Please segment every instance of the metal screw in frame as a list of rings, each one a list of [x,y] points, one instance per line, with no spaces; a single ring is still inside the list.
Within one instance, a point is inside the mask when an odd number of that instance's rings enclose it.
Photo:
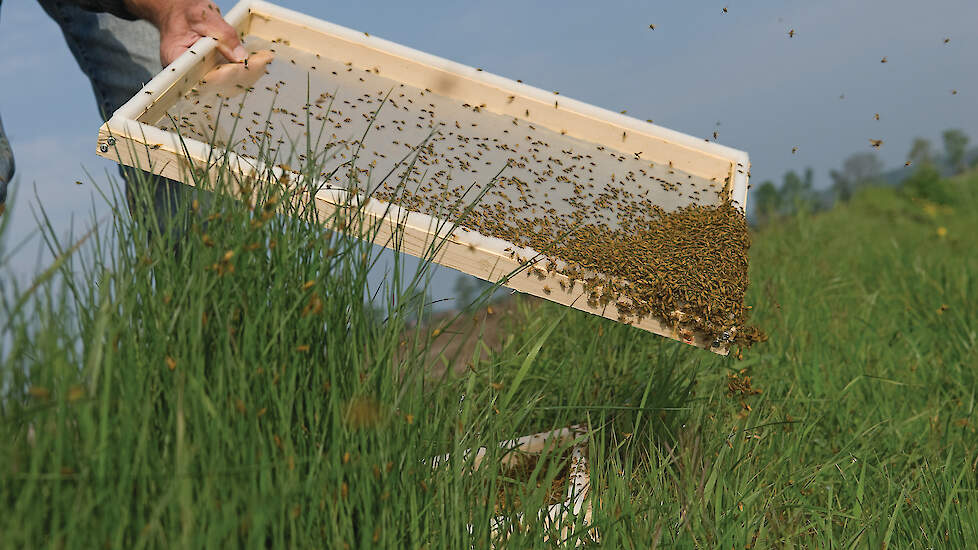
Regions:
[[[110,147],[115,145],[116,141],[114,137],[109,137],[105,143],[101,144],[99,148],[102,153],[107,153]]]

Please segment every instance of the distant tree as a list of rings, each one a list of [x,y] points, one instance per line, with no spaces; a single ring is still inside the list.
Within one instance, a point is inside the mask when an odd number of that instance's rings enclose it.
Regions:
[[[934,163],[934,154],[931,142],[924,138],[916,137],[913,142],[910,150],[907,156],[908,161],[917,166]]]
[[[833,181],[832,188],[838,200],[848,201],[857,188],[874,182],[878,180],[883,169],[882,163],[874,152],[862,152],[853,154],[845,159],[841,171],[832,170],[829,175]]]
[[[761,183],[756,189],[752,191],[750,202],[757,225],[762,225],[778,214],[782,207],[781,195],[777,188],[772,181],[768,180]]]
[[[810,210],[814,203],[812,190],[813,180],[813,173],[810,168],[806,170],[804,179],[792,170],[785,173],[780,193],[782,206],[786,209],[785,213],[790,214],[802,210]]]
[[[814,179],[814,169],[810,166],[805,168],[803,178],[803,184],[805,188],[810,190],[813,189]]]
[[[470,305],[486,291],[493,286],[491,283],[475,277],[467,275],[460,275],[454,284],[455,300],[456,307],[460,309],[464,308]]]
[[[925,200],[934,203],[948,205],[952,203],[952,196],[941,180],[939,170],[931,163],[924,163],[914,169],[913,173],[902,182],[902,189],[904,193],[913,198]]]
[[[839,171],[835,170],[830,170],[829,175],[833,182],[831,187],[838,201],[846,202],[852,197],[853,185],[846,175]]]
[[[875,152],[863,152],[851,155],[843,162],[843,170],[857,186],[872,183],[878,180],[883,170],[883,165]]]
[[[967,145],[969,141],[969,137],[960,129],[948,129],[942,133],[945,152],[948,161],[955,173],[961,172],[965,169],[964,160]]]

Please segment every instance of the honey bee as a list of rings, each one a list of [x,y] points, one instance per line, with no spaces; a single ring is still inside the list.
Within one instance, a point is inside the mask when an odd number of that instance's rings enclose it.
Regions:
[[[905,167],[908,167],[912,165],[912,162],[910,161],[906,161],[905,163]]]
[[[794,154],[798,151],[798,147],[793,145],[791,153]]]
[[[543,288],[543,292],[548,295],[552,294],[551,293],[551,291],[550,287],[545,285]]]
[[[794,34],[795,36],[795,31],[794,29],[790,29],[787,34],[789,38],[793,38]]]
[[[946,37],[945,37],[943,41],[944,44],[948,44],[950,42],[950,38]]]
[[[887,57],[885,55],[881,60],[880,62],[883,63],[887,63],[888,61]]]
[[[883,140],[871,139],[870,140],[871,146],[876,149],[879,149],[883,143]]]
[[[957,93],[958,93],[956,89],[952,89],[951,92],[952,95],[957,95]]]
[[[650,24],[649,26],[650,30],[655,30],[655,26],[654,24]]]
[[[879,113],[875,113],[874,115],[874,119],[878,121],[879,119],[880,121],[880,117]]]
[[[722,8],[722,13],[726,14],[727,12],[728,14],[728,9],[726,6]]]

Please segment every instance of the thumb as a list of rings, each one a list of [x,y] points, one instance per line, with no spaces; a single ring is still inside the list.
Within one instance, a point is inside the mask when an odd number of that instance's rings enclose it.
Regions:
[[[247,57],[247,53],[240,40],[236,31],[225,21],[218,14],[208,20],[208,26],[206,34],[212,37],[218,41],[217,48],[228,61],[238,63],[243,62]]]

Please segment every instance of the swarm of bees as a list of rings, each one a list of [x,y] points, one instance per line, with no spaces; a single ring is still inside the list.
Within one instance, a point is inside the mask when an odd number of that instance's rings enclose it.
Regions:
[[[217,133],[231,150],[247,159],[272,154],[284,171],[320,159],[324,164],[321,175],[329,186],[370,194],[372,198],[459,224],[466,229],[513,243],[511,258],[544,255],[549,269],[530,273],[560,283],[544,286],[544,294],[581,291],[593,310],[614,306],[626,322],[653,316],[680,330],[695,330],[716,340],[746,325],[748,309],[744,306],[750,238],[744,214],[728,200],[729,175],[726,180],[710,179],[684,172],[670,162],[650,162],[640,150],[630,150],[629,133],[623,131],[616,150],[537,125],[535,111],[518,103],[523,99],[511,95],[490,108],[486,103],[464,102],[387,78],[382,67],[364,67],[307,53],[280,41],[268,42],[249,36],[244,43],[249,50],[269,49],[277,55],[260,81],[233,97],[209,97],[203,85],[188,91],[157,125],[206,142]],[[525,115],[521,117],[492,112],[493,107]],[[316,145],[307,151],[307,139]]]

